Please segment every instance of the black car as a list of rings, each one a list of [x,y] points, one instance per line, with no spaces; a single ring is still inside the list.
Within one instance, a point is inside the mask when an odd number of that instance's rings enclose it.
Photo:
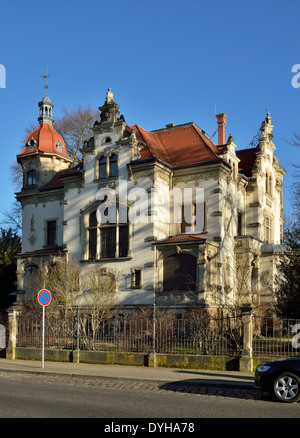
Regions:
[[[297,402],[300,398],[300,357],[296,358],[292,358],[284,360],[273,361],[261,364],[256,367],[255,376],[255,387],[256,387],[269,392],[278,400],[287,403]]]

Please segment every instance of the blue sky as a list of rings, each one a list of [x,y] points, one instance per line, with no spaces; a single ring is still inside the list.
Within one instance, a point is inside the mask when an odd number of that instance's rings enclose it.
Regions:
[[[0,173],[1,193],[0,208],[9,209],[14,199],[14,188],[12,184],[10,167],[20,149],[26,126],[38,119],[38,102],[45,94],[43,76],[48,66],[50,76],[48,94],[55,105],[53,117],[61,115],[62,105],[70,109],[78,104],[90,104],[96,108],[104,103],[106,92],[110,86],[128,124],[138,124],[149,130],[160,128],[171,122],[178,124],[194,121],[211,136],[215,132],[217,125],[214,111],[227,113],[226,138],[231,132],[239,150],[247,147],[260,126],[268,106],[274,127],[273,133],[278,155],[287,171],[284,186],[284,201],[286,213],[290,212],[293,163],[300,162],[300,150],[288,144],[295,130],[300,130],[300,90],[292,87],[292,65],[300,63],[299,39],[299,1],[251,1],[233,0],[212,2],[191,0],[114,1],[90,0],[83,1],[73,0],[44,2],[32,0],[11,1],[0,4],[0,62],[6,69],[6,88],[0,88],[0,146],[3,166]]]

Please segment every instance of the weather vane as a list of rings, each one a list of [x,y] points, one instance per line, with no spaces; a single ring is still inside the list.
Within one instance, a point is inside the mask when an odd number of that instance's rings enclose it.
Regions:
[[[45,87],[44,87],[46,90],[46,94],[47,96],[48,82],[48,78],[50,75],[48,73],[48,67],[46,67],[46,75],[44,75],[40,76],[44,79],[45,79]]]

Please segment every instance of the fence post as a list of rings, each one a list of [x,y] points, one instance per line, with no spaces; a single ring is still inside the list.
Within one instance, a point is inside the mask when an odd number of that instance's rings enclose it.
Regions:
[[[148,354],[148,367],[156,367],[157,364],[156,363],[157,356],[156,355],[156,306],[155,299],[154,297],[153,312],[153,334],[152,332],[153,337],[152,352]]]
[[[72,359],[73,363],[80,363],[80,351],[79,334],[80,330],[79,325],[79,319],[80,315],[79,311],[79,307],[77,304],[76,322],[76,350],[73,351],[73,354]]]
[[[253,344],[252,346],[253,340],[253,313],[254,307],[250,304],[245,304],[241,306],[242,317],[243,331],[243,346],[242,355],[240,361],[239,370],[243,372],[253,372]]]
[[[6,358],[9,359],[13,359],[13,361],[16,357],[16,346],[17,332],[18,328],[17,319],[18,309],[15,307],[10,307],[9,311],[8,312],[8,326],[9,334],[8,345],[6,351]]]

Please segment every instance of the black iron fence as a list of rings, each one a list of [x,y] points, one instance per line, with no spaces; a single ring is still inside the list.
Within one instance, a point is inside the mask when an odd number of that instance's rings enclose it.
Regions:
[[[253,315],[253,340],[252,344],[253,350],[253,356],[296,356],[300,355],[300,337],[296,335],[300,330],[300,320],[290,319],[282,319],[270,317],[263,317]]]
[[[139,317],[131,315],[119,316],[106,320],[94,318],[88,313],[80,313],[62,318],[46,318],[45,327],[45,348],[103,351],[128,352],[143,352],[148,353],[152,351],[159,353],[221,355],[239,356],[242,350],[243,334],[241,318],[225,318],[215,319],[206,317],[198,319],[186,319],[175,317]],[[42,348],[42,320],[30,318],[18,315],[17,322],[16,347],[33,347]]]
[[[82,309],[69,314],[65,313],[62,317],[46,317],[45,328],[45,348],[77,350],[124,352],[187,354],[219,356],[239,356],[243,355],[258,357],[279,357],[300,356],[300,320],[291,320],[257,316],[252,314],[250,318],[243,315],[235,317],[212,318],[206,313],[182,318],[177,315],[168,312],[143,315],[129,314],[116,315],[109,319],[102,319],[94,317],[88,312]],[[15,343],[16,347],[42,347],[42,318],[35,318],[19,314],[16,318]],[[248,339],[252,340],[249,347]],[[243,342],[246,338],[244,350]]]

